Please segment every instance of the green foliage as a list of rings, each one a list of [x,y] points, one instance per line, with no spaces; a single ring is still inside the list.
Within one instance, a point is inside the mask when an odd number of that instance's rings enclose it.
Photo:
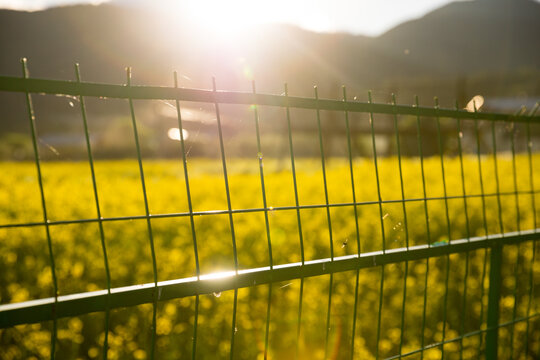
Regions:
[[[406,278],[403,353],[440,341],[444,330],[446,340],[485,328],[488,284],[485,250],[429,259],[429,274],[425,288],[426,260],[385,266],[379,354],[383,357],[399,354],[405,274]],[[482,197],[467,197],[468,223],[465,217],[459,158],[445,157],[446,182],[450,225],[448,229],[439,157],[425,159],[428,216],[422,200],[406,202],[407,227],[400,202],[384,203],[382,220],[377,203],[358,206],[361,252],[382,250],[381,224],[385,228],[386,249],[406,247],[407,237],[410,245],[434,243],[442,247],[448,240],[485,235]],[[0,303],[5,304],[52,296],[52,281],[44,226],[0,228]],[[89,223],[50,226],[60,295],[107,288],[98,224]],[[530,190],[528,157],[517,155],[517,190],[524,193],[515,198],[511,156],[499,154],[501,217],[499,209],[492,157],[482,158],[487,230],[489,234],[500,233],[501,221],[504,232],[517,230],[517,209],[520,229],[532,229],[535,223]],[[265,183],[268,202],[274,265],[301,261],[296,211],[276,208],[295,205],[290,165],[285,159],[264,159]],[[152,264],[145,219],[104,221],[104,228],[113,288],[153,281]],[[48,216],[51,221],[96,218],[96,209],[88,163],[44,162],[42,167]],[[136,161],[98,161],[95,165],[100,204],[103,218],[144,215],[144,204]],[[0,163],[0,224],[40,222],[43,217],[34,163]],[[189,216],[152,219],[159,281],[196,275]],[[200,296],[196,357],[204,359],[227,358],[230,350],[233,291]],[[150,354],[152,304],[110,311],[108,358],[144,359]],[[193,297],[158,303],[156,359],[191,358],[195,301]],[[261,358],[264,350],[268,284],[239,290],[234,358],[242,359]],[[269,359],[290,358],[295,355],[300,280],[272,284]],[[303,307],[299,346],[300,358],[317,359],[324,357],[329,276],[304,279]],[[187,213],[188,207],[181,161],[146,161],[144,167],[151,214]],[[505,247],[500,321],[512,321],[516,291],[516,318],[527,316],[533,243]],[[57,354],[59,358],[99,358],[103,351],[105,314],[99,313],[58,320]],[[227,270],[234,267],[231,234],[227,215],[201,215],[194,218],[202,274]],[[333,275],[329,353],[334,360],[350,358],[356,271]],[[375,353],[381,266],[359,271],[355,358],[373,358]],[[227,209],[221,164],[213,160],[193,159],[188,163],[194,211]],[[269,265],[263,212],[235,213],[234,222],[240,269]],[[49,357],[52,322],[0,330],[0,359]],[[227,163],[233,209],[263,208],[258,160],[232,160]],[[324,207],[300,210],[306,260],[330,257],[330,236]],[[320,160],[300,159],[296,164],[300,205],[320,205],[325,203]],[[353,206],[331,207],[332,235],[335,257],[357,253]],[[348,161],[328,158],[327,167],[329,203],[352,203],[352,197]],[[357,157],[354,168],[357,202],[377,202],[377,189],[373,161]],[[382,200],[401,200],[401,192],[397,158],[378,159]],[[510,357],[510,334],[512,330],[514,355],[524,359],[526,321],[500,329],[501,358]],[[402,159],[406,199],[423,199],[419,158]],[[468,195],[481,194],[477,158],[465,156],[465,188]],[[485,335],[475,335],[463,339],[463,358],[477,358],[485,343]],[[530,357],[539,356],[540,323],[537,317],[530,319],[529,339]],[[540,266],[537,253],[533,268],[535,286],[530,314],[538,313]],[[446,343],[443,350],[454,359],[460,350],[460,341]],[[440,346],[424,352],[426,359],[441,358]],[[425,290],[427,294],[424,334],[422,328]],[[449,269],[448,293],[446,286],[447,265]],[[536,212],[536,224],[540,224],[540,212]],[[532,177],[540,176],[538,165]],[[538,208],[540,196],[534,194]]]
[[[0,138],[0,159],[26,160],[31,158],[33,152],[30,138],[29,137],[19,133],[4,133]]]

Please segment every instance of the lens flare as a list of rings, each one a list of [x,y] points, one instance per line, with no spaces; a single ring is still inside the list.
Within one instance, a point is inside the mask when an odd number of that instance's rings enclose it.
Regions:
[[[484,103],[484,97],[480,95],[476,95],[470,100],[465,108],[468,112],[475,112],[475,107],[476,109],[476,110],[480,110]]]
[[[170,128],[167,133],[169,139],[179,141],[181,140],[179,128]],[[189,137],[189,133],[187,130],[183,129],[182,128],[182,133],[184,140],[188,139]]]

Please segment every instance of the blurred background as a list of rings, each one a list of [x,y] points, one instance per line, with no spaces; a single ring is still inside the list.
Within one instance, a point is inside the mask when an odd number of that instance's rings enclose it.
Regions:
[[[261,145],[258,149],[253,106],[219,104],[228,178],[225,188],[215,104],[180,101],[183,129],[179,129],[175,101],[133,100],[136,121],[132,121],[128,99],[84,98],[95,170],[90,171],[79,97],[32,93],[41,168],[38,182],[25,93],[0,92],[0,271],[0,305],[51,297],[54,291],[50,257],[54,256],[59,296],[131,285],[184,278],[235,269],[234,249],[237,249],[239,270],[328,258],[426,244],[441,246],[455,239],[538,228],[540,193],[533,180],[540,178],[540,124],[451,118],[437,119],[404,115],[394,117],[383,114],[349,113],[351,149],[343,111],[320,111],[321,137],[315,109],[290,109],[291,133],[285,108],[258,106]],[[76,81],[74,63],[80,63],[82,81],[125,85],[127,65],[133,67],[133,85],[173,86],[173,71],[177,70],[180,87],[211,89],[214,75],[218,90],[251,92],[255,80],[258,93],[284,95],[284,82],[291,96],[313,97],[316,84],[321,98],[342,99],[345,84],[349,101],[368,102],[368,89],[377,103],[391,103],[393,92],[400,104],[432,106],[437,95],[442,107],[484,111],[502,113],[530,110],[540,98],[540,2],[531,0],[408,0],[138,1],[0,0],[0,75],[22,77],[21,58],[28,58],[30,77]],[[300,359],[332,359],[394,357],[409,352],[437,360],[445,354],[466,359],[480,359],[484,353],[488,296],[487,248],[435,257],[319,276],[220,292],[112,310],[0,330],[0,359],[41,359],[56,354],[58,358],[147,359],[177,359],[182,357],[256,359],[286,359],[298,351]],[[499,358],[540,359],[540,268],[535,241],[505,246],[502,266]],[[133,127],[137,124],[146,181],[143,194]],[[189,171],[189,199],[180,144],[180,130],[184,134]],[[235,208],[234,223],[222,209]],[[149,237],[155,240],[155,271]],[[190,223],[191,206],[198,215]]]
[[[466,106],[475,95],[481,95],[480,111],[515,112],[523,105],[530,109],[540,98],[540,48],[537,37],[540,32],[540,2],[531,0],[421,1],[263,1],[137,1],[1,0],[0,5],[0,75],[21,76],[20,57],[29,58],[30,77],[75,80],[73,63],[80,62],[83,81],[124,84],[126,66],[133,66],[133,84],[173,86],[172,70],[178,70],[180,87],[211,89],[211,75],[216,77],[218,90],[250,91],[254,79],[259,93],[283,94],[283,86],[287,81],[290,96],[313,96],[313,85],[317,85],[322,98],[342,99],[341,85],[347,85],[349,101],[367,101],[367,91],[372,89],[374,102],[390,103],[392,93],[396,94],[398,103],[412,104],[417,94],[421,105],[433,106],[433,97],[438,96],[442,107]],[[71,159],[85,156],[84,139],[79,118],[76,98],[34,95],[43,158],[62,159],[57,156],[68,151]],[[129,128],[127,101],[88,98],[88,109],[94,149],[107,159],[127,157],[131,144],[123,143],[119,134]],[[175,107],[164,101],[138,101],[136,105],[147,156],[164,158],[178,155],[175,142],[178,133]],[[0,158],[16,160],[29,159],[31,152],[23,94],[0,93]],[[182,104],[185,133],[193,156],[212,157],[218,153],[208,143],[217,141],[214,107],[197,104]],[[244,135],[242,123],[253,117],[249,110],[236,107],[223,111],[223,129],[234,145],[229,154],[239,156],[254,147],[254,137]],[[298,114],[293,122],[299,138],[317,131],[311,115]],[[268,143],[273,143],[283,129],[274,119],[284,114],[268,111]],[[326,134],[342,132],[334,119],[341,114],[323,114]],[[362,154],[364,123],[352,129],[357,153]],[[375,129],[380,138],[390,129]],[[331,155],[339,155],[330,144],[326,146]]]

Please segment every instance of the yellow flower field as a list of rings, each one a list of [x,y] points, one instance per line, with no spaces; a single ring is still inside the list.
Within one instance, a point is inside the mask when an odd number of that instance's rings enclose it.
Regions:
[[[516,155],[516,184],[514,184],[511,155],[498,153],[499,198],[492,156],[481,157],[485,204],[483,208],[477,156],[464,156],[465,181],[462,185],[459,157],[444,157],[446,188],[449,200],[445,203],[440,157],[428,157],[424,162],[427,202],[424,201],[419,158],[402,159],[407,222],[400,201],[402,196],[397,157],[378,159],[382,215],[379,210],[374,163],[368,158],[354,158],[354,174],[361,252],[383,250],[382,223],[385,249],[417,245],[485,235],[484,216],[489,234],[531,229],[540,224],[540,212],[533,213],[532,200],[540,210],[540,193],[531,193],[528,155]],[[446,312],[445,340],[485,328],[489,265],[489,251],[478,250],[445,257],[429,259],[425,319],[423,315],[426,267],[425,260],[360,270],[354,357],[361,359],[375,357],[381,275],[384,270],[384,278],[379,357],[398,355],[401,340],[403,353],[441,341]],[[43,162],[42,167],[44,190],[60,295],[105,289],[107,283],[90,170],[87,162]],[[96,161],[96,180],[113,287],[153,282],[152,264],[143,196],[137,161]],[[328,203],[344,205],[330,208],[331,235],[328,224],[320,159],[296,159],[299,204],[310,208],[300,209],[305,260],[329,258],[331,238],[335,256],[358,253],[350,173],[347,159],[327,158]],[[195,276],[196,270],[182,161],[146,160],[144,166],[147,195],[157,262],[158,281]],[[209,214],[204,211],[228,209],[221,161],[195,158],[188,165],[201,274],[235,269],[228,214]],[[5,304],[53,296],[52,281],[45,226],[0,227],[0,303]],[[234,210],[261,209],[233,214],[239,269],[268,266],[269,260],[258,159],[230,159],[228,164],[231,205]],[[299,261],[301,257],[293,180],[288,159],[265,159],[263,167],[274,265]],[[43,213],[34,163],[5,163],[0,163],[0,225],[43,222]],[[110,311],[107,357],[142,359],[150,355],[152,303],[131,308]],[[233,299],[232,290],[221,294],[201,295],[198,314],[197,358],[229,358]],[[195,302],[194,297],[158,303],[156,359],[191,358]],[[265,347],[265,326],[269,286],[263,285],[239,290],[234,358],[243,359],[261,358]],[[297,329],[300,280],[272,285],[269,346],[270,359],[291,358],[297,350]],[[301,359],[324,358],[329,276],[304,279],[301,329],[298,348]],[[505,246],[500,323],[527,315],[533,243],[527,241],[519,246]],[[103,312],[58,320],[57,358],[102,358],[105,329]],[[329,345],[329,358],[350,359],[356,271],[334,274],[333,279]],[[52,322],[0,330],[0,359],[43,358],[49,357]],[[500,356],[524,358],[526,321],[500,328]],[[463,339],[463,358],[477,358],[486,338],[477,334]],[[532,271],[535,286],[530,314],[538,313],[540,266],[537,253]],[[540,322],[536,316],[529,321],[529,346],[537,351],[540,346]],[[446,343],[444,353],[459,358],[460,341]],[[441,346],[424,351],[425,359],[441,358]],[[540,155],[533,155],[533,178],[540,178]],[[445,285],[447,264],[450,268],[448,294]],[[407,274],[405,306],[403,297],[405,270]],[[68,223],[79,219],[95,219],[87,222]],[[463,199],[463,184],[467,195],[466,208]],[[514,290],[518,303],[514,314]],[[179,214],[170,218],[159,214]],[[510,347],[510,331],[514,334]]]

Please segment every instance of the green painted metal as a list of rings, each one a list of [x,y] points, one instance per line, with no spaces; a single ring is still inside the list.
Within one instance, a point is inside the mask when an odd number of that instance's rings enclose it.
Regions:
[[[58,300],[58,283],[56,275],[56,270],[55,259],[52,246],[52,242],[48,222],[47,210],[44,190],[39,151],[37,143],[37,134],[34,110],[30,92],[25,92],[25,96],[31,132],[32,142],[37,173],[38,182],[40,191],[40,196],[44,222],[43,220],[46,235],[48,248],[50,265],[53,282],[54,305],[51,310],[53,315],[53,330],[51,334],[51,350],[50,355],[51,359],[54,359],[56,354],[57,330],[57,322],[56,307]],[[23,76],[26,79],[29,75],[26,58],[21,60]]]
[[[404,357],[407,357],[415,355],[423,351],[435,348],[436,347],[443,347],[444,345],[460,341],[460,340],[475,336],[480,336],[485,333],[485,330],[479,330],[475,331],[469,332],[462,336],[458,337],[439,342],[433,343],[427,346],[423,349],[419,349],[411,351],[402,355],[402,356],[397,355],[386,358],[386,360],[392,360]],[[540,317],[540,314],[536,314],[528,317],[521,317],[516,319],[516,322],[526,321]],[[498,328],[504,327],[512,324],[513,322],[511,321],[509,322],[502,323],[498,325]],[[486,359],[491,359],[493,358],[488,358],[486,355]]]
[[[484,235],[488,236],[489,233],[487,224],[486,207],[484,185],[483,177],[481,156],[480,135],[478,122],[478,118],[474,118],[474,123],[476,142],[478,170],[479,179],[480,185],[480,189],[482,204],[482,215],[484,231]],[[488,251],[486,248],[484,251],[484,258],[480,285],[481,287],[481,297],[480,320],[482,324],[484,315],[484,289],[485,279],[487,264],[487,259]],[[483,338],[481,335],[480,337],[478,350],[479,354],[482,352]],[[476,102],[473,100],[473,105],[475,116],[479,115],[478,114],[478,110],[476,106]]]
[[[268,267],[253,269],[233,271],[221,274],[218,279],[210,275],[157,282],[158,301],[162,301],[202,294],[208,294],[274,282],[288,281],[304,277],[327,275],[334,273],[376,267],[408,261],[419,260],[487,248],[499,245],[515,245],[522,242],[538,240],[540,236],[540,229],[524,230],[520,233],[510,233],[494,235],[487,237],[473,237],[469,239],[452,240],[445,246],[420,245],[388,250],[384,253],[380,251],[337,257],[330,259],[322,259],[282,265],[275,265],[271,271]],[[59,296],[56,312],[53,312],[55,297],[0,306],[0,329],[20,324],[41,322],[54,319],[55,313],[58,318],[73,316],[105,310],[108,296],[107,290]],[[148,303],[152,303],[155,284],[150,283],[110,289],[110,309]]]
[[[512,175],[515,194],[516,218],[516,227],[519,234],[521,227],[521,222],[519,200],[517,180],[516,157],[515,144],[516,128],[514,123],[510,123],[511,129],[511,137],[510,135],[511,142],[512,164]],[[514,270],[514,287],[513,291],[514,303],[512,313],[512,320],[515,320],[517,313],[517,306],[518,300],[517,296],[518,280],[518,272],[521,253],[521,244],[517,244],[517,252],[515,265]],[[512,323],[510,333],[510,358],[513,359],[514,357],[514,333],[515,327]]]
[[[219,102],[214,102],[217,124],[221,158],[225,187],[228,211],[228,215],[232,241],[235,272],[238,272],[238,256],[235,231],[232,210],[230,190],[229,185],[225,151],[219,106]],[[233,359],[234,355],[235,336],[237,331],[236,324],[238,289],[234,288],[234,296],[231,333],[230,358]],[[217,92],[216,82],[214,76],[212,79],[213,93]]]
[[[152,228],[151,224],[147,193],[140,145],[136,119],[133,102],[131,96],[128,100],[131,118],[132,122],[132,126],[137,155],[137,158],[142,189],[146,218],[147,228],[151,253],[154,283],[152,321],[152,334],[150,354],[150,358],[153,359],[155,352],[156,333],[157,325],[157,304],[158,298],[157,285],[158,281],[157,266]],[[131,85],[131,68],[127,67],[126,70],[127,82],[126,86],[129,88]]]
[[[253,105],[254,116],[256,135],[259,166],[259,171],[261,184],[262,198],[264,210],[265,224],[266,234],[268,245],[268,253],[270,270],[273,269],[272,243],[271,242],[270,228],[268,214],[268,208],[266,194],[266,189],[264,180],[263,159],[263,152],[262,152],[260,135],[259,118],[257,105]],[[265,342],[264,359],[267,359],[268,355],[269,333],[272,290],[272,284],[269,284],[268,289],[268,300],[265,331]],[[256,91],[255,81],[252,81],[252,90],[255,95]]]
[[[501,244],[496,244],[491,247],[490,262],[489,289],[489,293],[487,317],[486,349],[485,354],[487,360],[497,359],[498,347],[499,314],[501,283],[502,250]]]
[[[359,227],[358,218],[358,208],[356,204],[356,196],[354,176],[353,163],[349,117],[348,111],[344,111],[347,139],[347,147],[351,185],[351,193],[354,206],[355,229],[358,257],[361,253],[361,248]],[[357,268],[356,274],[355,289],[352,326],[351,335],[351,343],[350,358],[354,359],[354,351],[356,327],[358,303],[359,272]],[[346,87],[342,86],[343,94],[343,101],[347,103],[347,96]]]
[[[404,221],[403,220],[404,225],[406,248],[409,249],[409,231],[405,201],[406,197],[405,198],[403,175],[402,165],[401,146],[398,123],[397,109],[393,117],[393,122],[395,133],[398,160],[398,164],[400,180],[400,185],[403,215]],[[403,285],[402,308],[401,316],[400,337],[399,354],[401,357],[404,342],[405,324],[406,299],[407,293],[407,281],[409,270],[409,265],[408,261],[405,261],[405,267]],[[395,94],[392,94],[392,104],[396,107],[396,98]]]
[[[532,144],[531,137],[530,124],[526,124],[527,145],[527,149],[529,168],[529,184],[531,191],[534,191],[533,165],[532,160]],[[532,251],[531,264],[529,272],[529,288],[527,308],[527,318],[530,314],[533,296],[533,266],[536,256],[536,241],[534,241],[532,245],[533,250]],[[529,345],[529,337],[530,323],[528,318],[527,320],[525,341],[526,345],[526,352],[525,354],[527,358],[530,350]],[[535,196],[531,194],[531,199],[533,219],[533,227],[537,228],[536,211]],[[530,114],[531,118],[537,112],[540,106],[540,103],[536,103]]]
[[[183,132],[179,130],[181,149],[185,183],[186,185],[186,192],[192,237],[193,243],[196,272],[197,279],[200,275],[200,265],[198,251],[197,238],[195,229],[193,209],[187,163],[187,157],[185,149],[185,141]],[[199,294],[195,294],[195,308],[193,332],[192,357],[193,360],[196,358],[198,327],[199,303]],[[178,98],[175,101],[179,129],[183,129],[183,126],[180,108],[180,104]],[[174,87],[178,89],[178,76],[176,70],[173,74],[174,80]]]
[[[332,228],[332,224],[329,205],[328,190],[327,184],[326,169],[325,155],[324,151],[321,124],[320,111],[317,106],[316,112],[319,143],[321,158],[321,162],[323,181],[326,208],[327,224],[329,234],[330,256],[333,261],[334,258],[333,235]],[[328,359],[328,352],[330,329],[330,321],[333,286],[333,275],[331,272],[329,282],[329,286],[328,303],[326,325],[325,350],[325,354],[324,358]],[[314,95],[316,100],[319,101],[318,91],[317,87],[314,87]]]
[[[111,279],[106,245],[104,231],[100,206],[96,179],[91,144],[89,135],[85,101],[83,96],[79,96],[79,99],[84,130],[89,164],[91,172],[93,191],[96,208],[96,213],[98,221],[101,244],[106,275],[107,291],[110,297],[111,283]],[[103,345],[103,358],[107,360],[108,354],[108,344],[109,328],[110,310],[108,304],[105,313],[105,333]],[[75,71],[77,82],[81,82],[81,78],[79,64],[75,64]]]
[[[421,173],[423,195],[424,199],[427,199],[426,184],[424,166],[424,158],[422,144],[422,137],[421,133],[420,116],[418,112],[416,118],[417,142],[419,155],[420,159]],[[424,348],[425,334],[426,310],[427,303],[429,267],[429,257],[426,260],[426,266],[424,282],[424,291],[422,318],[421,345],[422,350]],[[432,243],[429,223],[428,204],[427,200],[424,201],[424,210],[427,240],[428,244]],[[418,96],[415,96],[415,105],[417,109],[419,106],[419,101]],[[420,354],[420,358],[423,359],[424,353],[423,350]]]
[[[70,220],[63,220],[43,222],[33,222],[5,224],[0,225],[0,228],[18,228],[42,226],[53,226],[73,224],[105,222],[132,220],[146,220],[147,218],[154,219],[195,216],[204,216],[236,214],[259,212],[264,212],[265,208],[244,208],[246,209],[218,210],[199,211],[174,213],[124,216],[93,218]],[[306,205],[290,206],[280,206],[272,207],[271,211],[280,211],[310,209],[320,209],[338,207],[348,207],[370,205],[403,203],[441,200],[445,200],[445,197],[439,196],[433,196],[426,198],[410,198],[403,200],[399,199],[395,199],[376,201],[368,201],[340,203]],[[481,198],[482,194],[466,194],[446,197],[447,200]],[[514,191],[509,192],[489,193],[482,196],[487,197],[493,197],[511,195],[515,195]],[[532,195],[539,194],[540,190],[532,191],[519,191],[518,195]]]
[[[316,86],[313,98],[291,97],[286,84],[284,95],[258,94],[252,81],[252,93],[217,91],[216,80],[212,78],[212,90],[185,89],[178,86],[177,72],[174,73],[174,87],[137,86],[131,84],[131,69],[127,68],[127,82],[125,86],[82,82],[78,65],[75,66],[76,81],[29,79],[26,63],[23,59],[23,78],[0,76],[0,91],[21,92],[25,94],[39,184],[44,221],[21,223],[0,224],[0,229],[36,227],[44,227],[47,240],[54,292],[52,297],[0,306],[0,328],[53,320],[51,336],[51,358],[55,357],[57,346],[57,319],[99,312],[105,313],[105,334],[103,342],[103,358],[108,358],[109,324],[110,310],[147,303],[153,305],[150,359],[155,357],[158,302],[186,297],[195,298],[193,326],[192,359],[197,359],[200,296],[234,289],[229,357],[238,357],[236,348],[238,296],[239,289],[268,284],[264,340],[264,359],[270,358],[269,340],[271,331],[272,303],[277,295],[272,293],[272,285],[282,281],[300,280],[296,329],[296,358],[301,358],[301,339],[304,284],[304,278],[325,276],[329,277],[325,333],[324,358],[329,358],[333,325],[332,310],[334,287],[334,274],[349,271],[356,273],[350,342],[350,359],[354,358],[359,296],[359,276],[363,269],[380,268],[375,358],[382,357],[381,341],[385,335],[382,323],[385,288],[385,275],[391,270],[390,264],[404,264],[399,347],[399,353],[389,359],[417,356],[423,358],[426,351],[438,348],[443,359],[446,355],[445,344],[458,344],[460,359],[464,356],[464,339],[479,336],[478,357],[484,353],[487,359],[497,359],[498,329],[506,326],[510,331],[510,350],[513,355],[515,324],[526,321],[526,344],[530,335],[530,323],[540,316],[533,312],[534,284],[533,264],[536,259],[536,244],[540,236],[537,226],[535,198],[540,192],[534,187],[531,126],[540,123],[540,116],[536,116],[538,105],[526,116],[523,111],[512,114],[486,113],[477,111],[475,103],[473,112],[456,109],[441,109],[436,98],[434,107],[420,107],[416,96],[414,106],[397,105],[394,94],[390,104],[373,104],[371,91],[367,103],[348,101],[345,86],[342,100],[320,99]],[[175,100],[179,130],[183,128],[180,106],[181,100],[214,104],[227,208],[204,211],[193,211],[184,136],[180,130],[180,146],[189,211],[180,213],[150,214],[134,102],[141,99]],[[49,221],[41,172],[34,112],[30,96],[35,93],[72,95],[79,99],[96,211],[96,218]],[[92,154],[85,101],[88,96],[95,96],[125,99],[129,105],[145,210],[144,215],[132,216],[102,217]],[[53,226],[94,222],[98,225],[107,283],[106,290],[62,296],[58,296],[54,253],[49,229]],[[220,104],[250,105],[253,110],[263,208],[232,208],[220,110]],[[112,288],[103,223],[137,219],[146,220],[153,270],[153,282],[120,288]],[[268,207],[259,122],[259,106],[275,106],[285,110],[292,180],[295,200],[292,206]],[[315,110],[325,203],[305,205],[300,203],[296,169],[290,108]],[[167,281],[159,281],[152,229],[152,219],[189,217],[197,276]],[[341,111],[344,115],[352,202],[330,203],[328,191],[327,166],[321,121],[321,110]],[[234,259],[234,270],[217,277],[201,273],[194,216],[228,215]],[[376,201],[357,201],[349,113],[368,114],[377,196]],[[234,214],[259,213],[264,214],[269,266],[253,269],[239,270],[234,219]],[[375,135],[375,115],[391,115],[383,118],[393,120],[401,195],[400,199],[383,199],[380,186],[384,181],[379,170],[378,140]],[[274,264],[269,215],[269,211],[295,211],[301,255],[301,262],[282,265]],[[410,261],[425,261],[425,276],[420,286],[423,297],[419,348],[404,353],[407,303],[407,285]],[[402,164],[402,140],[400,136],[400,114],[416,118],[416,142],[420,163],[422,196],[417,198],[406,197]],[[425,344],[429,293],[428,284],[431,263],[442,256],[446,267],[440,341]],[[301,211],[305,209],[324,209],[329,237],[330,258],[306,261]],[[353,255],[335,256],[331,209],[341,207],[354,209],[357,253]],[[441,133],[441,117],[456,122],[461,194],[448,196],[443,140]],[[443,192],[443,196],[428,196],[429,183],[425,172],[422,124],[434,121],[436,128]],[[461,302],[460,307],[458,336],[447,338],[451,254],[465,254],[465,262]],[[503,324],[499,322],[502,256],[505,246],[517,246],[514,278],[512,320]],[[480,326],[474,331],[465,328],[465,320],[469,311],[467,290],[470,276],[474,276],[469,257],[476,250],[484,250],[481,276]],[[498,164],[496,127],[499,121],[510,124],[513,190],[502,192]],[[360,206],[378,206],[381,237],[370,241],[380,243],[380,251],[362,252],[358,219]],[[405,235],[405,247],[393,250],[386,242],[384,206],[401,203]],[[496,192],[485,193],[479,121],[491,121],[492,154]],[[467,124],[473,124],[480,193],[474,193],[467,188],[463,149],[468,143],[462,138]],[[527,310],[526,316],[518,316],[517,303],[518,266],[524,261],[521,257],[522,242],[532,245],[532,258],[529,268]],[[518,189],[515,136],[517,122],[526,127],[529,176],[529,189]],[[426,235],[425,245],[410,246],[407,205],[423,204]],[[448,241],[433,243],[429,209],[431,201],[444,201]],[[462,201],[466,237],[459,240],[451,240],[451,226],[449,204],[451,200]],[[514,198],[517,232],[504,232],[502,197]],[[472,200],[481,200],[483,236],[475,236],[467,203]],[[486,212],[486,200],[497,198],[499,234],[489,234]],[[522,230],[520,200],[526,196],[531,198],[534,230]],[[487,319],[484,327],[484,288],[489,252],[489,288],[487,300]],[[526,357],[533,350],[526,346]]]
[[[102,84],[85,82],[79,83],[71,81],[36,79],[27,79],[15,77],[0,76],[0,91],[58,94],[90,96],[96,97],[134,99],[181,100],[186,101],[229,104],[260,105],[309,109],[316,109],[317,101],[311,98],[237,92],[231,92],[168,87],[148,86],[132,86],[128,88],[122,85]],[[396,112],[401,115],[415,115],[420,112],[421,116],[432,117],[436,116],[465,119],[475,119],[474,113],[465,110],[435,109],[428,107],[421,107],[417,108],[405,105],[398,105],[357,102],[345,102],[338,100],[320,99],[317,104],[321,110],[327,110],[387,114],[391,115]],[[526,122],[535,122],[540,121],[540,116],[532,116],[481,112],[477,118],[482,120]]]
[[[441,172],[443,188],[446,221],[447,225],[447,238],[451,240],[451,229],[449,211],[446,179],[445,172],[443,148],[441,134],[440,118],[438,115],[436,118],[438,147],[439,151],[441,168]],[[441,339],[441,343],[445,341],[447,322],[448,289],[449,284],[450,264],[450,257],[447,253],[445,264],[446,264],[445,275],[445,291],[443,303],[443,325]],[[445,352],[444,345],[440,345],[441,355],[441,359],[444,359]],[[439,102],[436,96],[434,99],[434,106],[437,111],[439,108]]]
[[[369,120],[371,132],[371,138],[373,155],[373,159],[375,170],[375,177],[377,185],[377,190],[379,215],[381,230],[382,252],[386,253],[386,240],[384,224],[384,218],[382,206],[382,200],[380,186],[380,181],[377,156],[377,151],[374,127],[374,119],[373,112],[369,112]],[[384,265],[381,265],[381,271],[379,293],[378,319],[377,324],[377,335],[375,357],[377,360],[379,357],[379,346],[381,330],[381,323],[383,303],[384,283]],[[370,90],[368,93],[368,102],[372,104],[372,94]]]
[[[297,219],[298,232],[300,244],[302,265],[305,263],[304,242],[300,210],[301,208],[299,203],[298,190],[295,161],[291,122],[288,89],[288,85],[284,84],[285,105],[288,136],[291,165],[291,173],[293,181],[293,185],[295,200],[295,204]],[[300,346],[300,339],[301,325],[303,301],[304,278],[300,276],[301,283],[299,297],[298,314],[297,325],[296,358],[299,358]]]

